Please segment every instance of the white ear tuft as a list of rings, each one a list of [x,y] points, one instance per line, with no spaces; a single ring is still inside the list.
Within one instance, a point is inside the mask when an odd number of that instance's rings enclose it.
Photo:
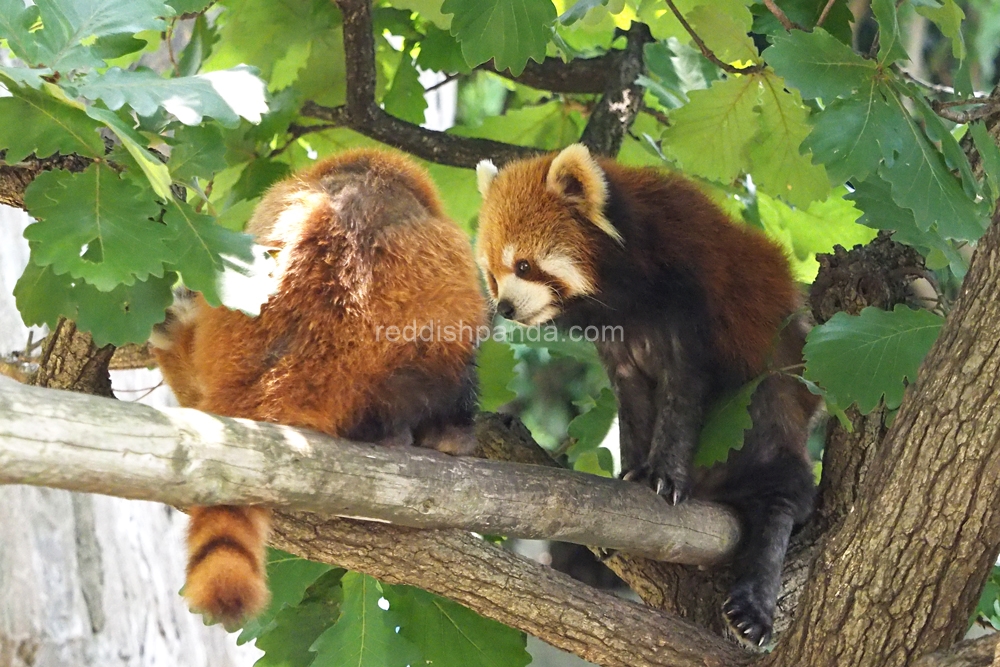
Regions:
[[[546,182],[547,188],[583,210],[589,220],[605,233],[621,243],[623,238],[603,213],[607,198],[607,186],[604,173],[585,145],[577,143],[566,147],[553,159],[548,172]]]
[[[476,167],[477,183],[478,190],[482,196],[485,196],[491,183],[498,173],[498,169],[491,160],[485,159],[479,162]]]

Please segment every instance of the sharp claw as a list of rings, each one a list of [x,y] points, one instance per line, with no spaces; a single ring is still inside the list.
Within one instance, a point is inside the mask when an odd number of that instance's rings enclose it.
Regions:
[[[765,643],[766,638],[766,634],[765,636],[762,636],[760,640],[757,643],[758,647],[762,647]]]
[[[656,495],[660,495],[665,485],[664,481],[663,479],[659,479],[657,480],[656,489]]]
[[[622,477],[622,481],[631,481],[635,478],[637,474],[636,470],[628,470]]]
[[[681,500],[681,494],[680,490],[675,488],[672,495],[672,504],[677,506]]]

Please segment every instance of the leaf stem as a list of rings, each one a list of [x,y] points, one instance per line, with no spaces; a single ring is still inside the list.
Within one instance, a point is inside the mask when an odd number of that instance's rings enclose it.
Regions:
[[[775,2],[774,0],[763,0],[764,4],[769,11],[774,15],[787,31],[791,32],[794,29],[802,30],[803,28],[794,22],[790,20],[787,16]],[[832,0],[828,4],[832,4]]]

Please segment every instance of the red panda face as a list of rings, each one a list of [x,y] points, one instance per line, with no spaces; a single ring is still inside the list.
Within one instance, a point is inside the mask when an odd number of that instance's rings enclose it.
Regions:
[[[606,192],[603,172],[583,145],[574,144],[558,154],[514,162],[499,171],[488,161],[481,162],[476,171],[483,202],[480,212],[476,256],[497,311],[504,317],[526,325],[542,324],[556,318],[569,300],[594,294],[596,290],[595,233],[620,238],[603,214]]]

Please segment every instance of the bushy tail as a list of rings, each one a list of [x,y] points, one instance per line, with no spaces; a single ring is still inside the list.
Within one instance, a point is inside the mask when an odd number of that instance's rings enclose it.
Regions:
[[[270,528],[271,516],[269,510],[257,507],[216,506],[191,508],[188,538],[189,557],[184,595],[193,611],[204,613],[225,624],[237,623],[261,613],[269,602],[269,592],[266,579],[265,548]]]

